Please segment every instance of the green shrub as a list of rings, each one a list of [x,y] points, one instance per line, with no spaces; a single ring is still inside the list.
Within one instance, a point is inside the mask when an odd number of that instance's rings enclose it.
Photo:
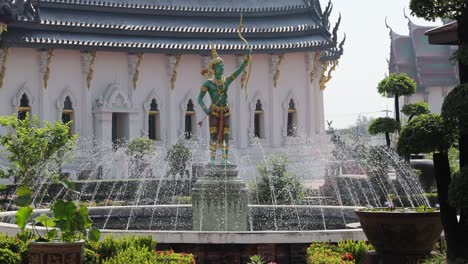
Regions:
[[[366,252],[373,249],[372,245],[368,244],[364,241],[355,241],[350,240],[346,241],[343,241],[338,243],[338,247],[340,248],[345,252],[351,253],[354,258],[355,262],[355,263],[359,264],[363,263]]]
[[[185,169],[187,165],[187,162],[191,159],[192,155],[192,154],[188,148],[180,144],[174,144],[169,150],[165,159],[169,164],[169,174],[171,175],[175,175],[180,174],[178,175],[183,176],[185,173]]]
[[[468,168],[464,167],[461,170],[453,175],[452,180],[449,186],[448,195],[448,201],[450,205],[455,208],[468,208]]]
[[[154,263],[167,264],[195,264],[195,260],[193,255],[192,254],[182,253],[175,253],[171,250],[169,251],[156,251],[155,254],[155,258],[156,262]]]
[[[128,264],[132,263],[145,264],[150,264],[159,263],[161,262],[156,262],[155,253],[147,249],[145,250],[141,248],[132,245],[126,249],[116,252],[115,251],[116,255],[108,259],[102,261],[103,264],[124,264],[124,263]]]
[[[101,259],[104,260],[116,256],[117,252],[126,250],[131,247],[134,247],[142,249],[144,248],[148,251],[155,251],[157,242],[150,236],[145,237],[141,236],[125,236],[117,239],[112,236],[106,236],[102,241],[98,242],[97,246],[96,253],[100,255]]]
[[[85,252],[84,264],[99,264],[99,255],[93,250],[86,248],[85,249],[84,254]]]
[[[302,181],[299,176],[287,170],[287,165],[289,161],[286,155],[282,154],[272,155],[269,160],[261,163],[257,167],[260,177],[257,182],[253,187],[257,191],[258,199],[260,204],[296,204],[301,200],[304,194],[304,187]]]
[[[128,143],[127,148],[127,153],[133,157],[140,158],[144,156],[145,155],[150,155],[154,154],[153,144],[151,140],[150,140],[146,138],[138,137],[133,139]]]
[[[325,243],[312,243],[310,247],[307,249],[306,256],[307,264],[349,264],[354,263],[354,259],[352,254],[344,251],[343,249],[333,245]]]
[[[0,234],[0,248],[3,249],[7,249],[14,253],[15,255],[19,255],[21,260],[20,263],[29,263],[29,249],[28,244],[23,241],[20,239],[15,237],[11,237],[4,234]],[[5,263],[3,262],[0,261],[0,263]]]
[[[10,249],[4,248],[0,248],[0,263],[5,264],[20,264],[21,262],[20,254],[12,252]]]

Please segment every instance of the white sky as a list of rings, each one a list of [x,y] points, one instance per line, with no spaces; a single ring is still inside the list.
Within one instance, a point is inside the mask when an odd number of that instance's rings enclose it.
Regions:
[[[393,110],[393,100],[382,98],[377,92],[376,88],[379,81],[384,78],[388,70],[387,60],[390,53],[390,43],[389,32],[385,25],[385,17],[388,16],[388,23],[396,33],[408,35],[408,21],[403,14],[403,9],[406,8],[406,13],[410,16],[409,5],[409,0],[331,0],[334,6],[330,21],[332,29],[340,12],[342,16],[342,20],[339,32],[339,40],[345,32],[347,37],[343,55],[336,70],[332,75],[333,79],[328,83],[324,94],[325,120],[333,120],[333,128],[346,128],[355,122],[359,114],[371,117],[385,116],[384,110]],[[440,22],[430,22],[414,17],[410,17],[413,22],[420,25],[440,25]],[[329,0],[320,0],[324,9]]]

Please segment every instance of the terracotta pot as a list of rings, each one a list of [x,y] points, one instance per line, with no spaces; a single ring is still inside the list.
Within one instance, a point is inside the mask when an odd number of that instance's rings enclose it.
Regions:
[[[382,211],[363,211],[355,210],[364,232],[368,240],[374,247],[379,254],[386,255],[411,256],[412,255],[422,256],[430,254],[434,245],[440,237],[443,229],[440,218],[440,212],[426,212],[422,213],[410,212]]]
[[[84,259],[84,241],[74,242],[38,242],[32,241],[29,245],[29,251],[30,264],[79,264],[83,263]]]

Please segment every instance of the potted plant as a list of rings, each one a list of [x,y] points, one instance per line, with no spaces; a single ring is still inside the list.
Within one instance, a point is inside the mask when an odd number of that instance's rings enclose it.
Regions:
[[[31,222],[33,232],[37,235],[37,239],[30,242],[29,247],[30,264],[50,263],[77,264],[83,263],[84,255],[84,248],[85,238],[94,241],[98,241],[100,237],[100,231],[96,228],[92,226],[92,221],[89,217],[86,205],[79,205],[75,202],[58,199],[52,205],[50,209],[50,213],[45,213],[34,218]],[[23,186],[18,189],[16,203],[22,207],[16,212],[15,222],[20,227],[21,232],[25,232],[26,225],[30,220],[33,215],[33,210],[30,205],[32,197],[32,192],[27,186]],[[42,228],[38,227],[40,224]]]
[[[406,263],[411,260],[416,261],[425,257],[430,254],[434,245],[440,237],[442,230],[439,210],[435,208],[420,207],[416,208],[395,208],[392,202],[387,202],[387,208],[370,208],[360,209],[355,211],[358,217],[363,230],[368,240],[374,247],[378,254],[385,259],[391,259],[396,263]]]

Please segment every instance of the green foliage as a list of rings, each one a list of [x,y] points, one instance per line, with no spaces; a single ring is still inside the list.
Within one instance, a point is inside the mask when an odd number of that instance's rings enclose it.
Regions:
[[[30,204],[32,200],[32,196],[33,194],[29,187],[25,186],[20,186],[17,191],[17,196],[15,200],[15,203],[19,206],[26,206]]]
[[[286,155],[281,154],[271,156],[269,160],[261,163],[256,167],[261,177],[257,181],[256,186],[259,202],[261,204],[292,204],[303,198],[304,187],[301,179],[296,174],[287,171],[287,165],[289,161]]]
[[[381,117],[373,120],[369,126],[368,130],[371,135],[376,135],[382,133],[392,133],[398,130],[399,128],[399,124],[395,120],[395,119],[388,117]]]
[[[142,249],[133,245],[125,249],[117,252],[116,251],[116,255],[108,259],[103,260],[102,264],[113,264],[132,263],[147,264],[162,263],[160,262],[155,262],[155,255],[152,251]]]
[[[420,261],[420,264],[445,264],[447,263],[444,255],[436,255]]]
[[[132,156],[135,157],[141,157],[146,155],[150,155],[154,154],[153,144],[151,140],[146,138],[138,137],[139,138],[135,138],[128,143],[127,148],[127,153]]]
[[[373,246],[369,244],[364,241],[357,241],[349,240],[347,241],[343,241],[338,243],[338,248],[340,248],[345,252],[351,253],[354,258],[354,260],[356,264],[360,264],[364,263],[364,258],[367,251],[372,250],[373,250]]]
[[[344,249],[338,247],[331,244],[325,243],[312,243],[307,249],[306,254],[306,258],[307,264],[349,264],[354,263],[354,259],[352,255],[348,252],[344,251]]]
[[[15,215],[15,222],[21,230],[22,231],[24,231],[27,223],[33,211],[32,207],[28,206],[24,206],[19,208]]]
[[[192,154],[189,149],[184,146],[180,144],[174,144],[169,150],[165,159],[169,164],[169,174],[172,175],[177,175],[177,174],[181,175],[181,176],[185,174],[185,169],[187,165],[187,162],[191,159],[192,155]]]
[[[401,112],[408,116],[411,121],[412,117],[424,114],[429,114],[430,112],[428,103],[423,101],[419,101],[421,102],[416,102],[418,103],[404,105]]]
[[[111,236],[106,236],[103,240],[97,243],[96,253],[99,254],[102,260],[105,260],[116,256],[117,252],[125,250],[132,246],[139,248],[145,248],[149,251],[155,251],[157,242],[153,240],[151,236],[144,237],[142,236],[134,237],[136,236],[127,236],[116,239],[115,237]]]
[[[410,0],[410,7],[412,14],[425,19],[434,21],[439,18],[446,18],[455,19],[459,18],[462,14],[463,8],[467,6],[466,0]]]
[[[21,263],[21,259],[19,254],[15,253],[14,254],[11,250],[3,248],[0,248],[0,263],[9,264],[19,264]]]
[[[416,117],[405,125],[400,134],[397,149],[400,154],[422,153],[439,152],[448,151],[454,141],[455,135],[451,129],[449,128],[440,115],[434,114],[425,114]]]
[[[182,253],[175,253],[171,250],[169,251],[156,251],[155,254],[155,263],[168,264],[195,264],[195,259],[193,255],[192,254]]]
[[[47,176],[54,177],[58,177],[58,169],[67,159],[68,155],[74,147],[76,142],[76,135],[72,136],[69,135],[69,125],[58,121],[53,125],[45,121],[43,127],[40,126],[40,122],[36,116],[30,118],[28,114],[24,120],[20,120],[14,115],[0,117],[0,126],[7,128],[8,132],[4,135],[0,135],[0,143],[8,152],[8,157],[9,165],[6,171],[0,170],[0,177],[15,177],[15,180],[20,180],[23,185],[31,185],[35,178]],[[56,170],[43,169],[41,170],[40,166],[53,157],[52,165]]]
[[[266,263],[261,255],[252,255],[254,256],[250,256],[249,260],[250,260],[248,264],[264,264]]]
[[[460,155],[459,151],[456,147],[452,146],[449,150],[448,154],[450,166],[450,169],[452,173],[459,171],[460,165],[459,161]]]
[[[451,183],[449,187],[448,198],[449,203],[451,207],[458,208],[468,208],[468,168],[464,166],[461,170],[453,175]]]
[[[442,106],[442,117],[446,120],[451,124],[460,125],[459,129],[463,132],[468,132],[468,124],[468,84],[462,84],[455,87],[446,97]]]
[[[15,260],[17,256],[21,262],[15,262],[14,259],[11,263],[25,263],[23,264],[29,263],[29,248],[27,243],[17,238],[8,236],[4,234],[0,234],[0,249],[7,250],[11,251],[6,253],[0,251],[0,263],[9,263],[11,262],[2,262],[9,258],[4,255],[5,254],[11,256],[10,252],[15,255]]]
[[[85,248],[84,254],[85,252],[84,260],[84,264],[99,264],[99,256],[95,251],[88,248]]]
[[[415,93],[416,89],[416,82],[409,77],[404,73],[399,74],[393,73],[387,77],[380,82],[379,83],[377,88],[379,93],[383,96],[391,96],[398,95],[396,96],[409,95]]]

